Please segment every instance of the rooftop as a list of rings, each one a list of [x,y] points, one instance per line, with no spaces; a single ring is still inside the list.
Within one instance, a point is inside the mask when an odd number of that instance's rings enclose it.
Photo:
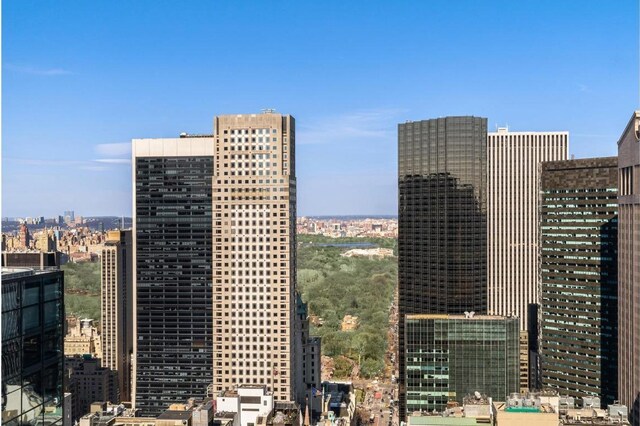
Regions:
[[[214,414],[214,418],[221,419],[219,418],[229,419],[233,419],[237,414],[238,413],[222,411],[221,412],[217,412]]]
[[[45,269],[25,267],[2,267],[1,275],[3,280],[9,279],[13,279],[47,273],[56,271],[60,270],[57,267],[49,269]]]
[[[469,314],[411,314],[406,316],[407,319],[419,320],[420,319],[447,319],[451,320],[456,319],[487,320],[502,320],[507,319],[512,317],[501,316],[497,315],[479,315],[472,312],[467,313]]]
[[[159,415],[156,419],[179,420],[188,420],[192,415],[192,411],[190,410],[179,411],[175,410],[167,410]]]

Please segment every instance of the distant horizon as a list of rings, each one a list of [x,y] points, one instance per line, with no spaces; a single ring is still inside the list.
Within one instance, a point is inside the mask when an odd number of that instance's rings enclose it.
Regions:
[[[316,219],[343,218],[360,218],[364,219],[371,218],[375,219],[377,218],[384,219],[382,218],[397,219],[398,215],[396,214],[375,214],[371,215],[363,214],[348,214],[344,215],[340,214],[334,215],[297,215],[296,218],[303,218],[301,217]],[[132,219],[132,216],[122,215],[95,215],[87,216],[80,214],[76,214],[75,217],[81,217],[85,219],[114,218]],[[63,215],[55,215],[51,216],[43,215],[38,216],[32,215],[25,215],[21,216],[2,216],[2,222],[6,219],[23,219],[29,217],[31,218],[44,217],[46,221],[48,219],[57,219],[57,217]]]

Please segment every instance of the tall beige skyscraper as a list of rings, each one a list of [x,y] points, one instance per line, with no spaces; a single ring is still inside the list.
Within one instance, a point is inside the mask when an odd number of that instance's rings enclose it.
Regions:
[[[618,142],[619,202],[618,239],[618,389],[618,399],[632,409],[632,425],[640,426],[640,111],[635,111]]]
[[[130,401],[131,395],[131,362],[133,350],[133,321],[132,317],[133,293],[132,230],[108,231],[105,244],[101,254],[101,301],[102,323],[102,366],[117,371],[119,393],[121,401]]]
[[[539,232],[538,217],[540,190],[539,186],[540,164],[546,161],[567,160],[568,154],[569,132],[511,132],[506,128],[500,128],[495,132],[488,133],[488,261],[489,313],[497,315],[517,315],[520,319],[520,330],[528,330],[528,305],[538,302],[538,248]]]
[[[213,183],[213,301],[213,391],[217,392],[238,385],[268,385],[277,400],[294,400],[296,391],[295,385],[294,351],[300,349],[294,344],[295,275],[295,232],[296,200],[295,155],[295,122],[293,117],[268,111],[262,114],[220,116],[215,118],[214,150],[215,160]]]

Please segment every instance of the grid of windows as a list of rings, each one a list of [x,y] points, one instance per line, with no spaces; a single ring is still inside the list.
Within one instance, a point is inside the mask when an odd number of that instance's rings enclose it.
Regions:
[[[168,157],[139,157],[135,159],[136,235],[136,296],[137,334],[136,407],[141,409],[145,415],[159,415],[172,402],[184,401],[192,397],[205,397],[208,385],[213,381],[212,362],[213,335],[212,296],[212,269],[213,259],[212,238],[212,197],[213,157],[206,156]]]
[[[214,392],[229,389],[236,385],[266,384],[277,400],[289,400],[293,398],[294,371],[291,363],[294,358],[293,332],[295,277],[295,221],[296,185],[293,158],[295,143],[295,123],[293,117],[276,114],[216,117],[215,130],[216,171],[214,181],[214,215],[215,257],[213,266],[214,290]]]
[[[445,318],[441,315],[408,315],[405,320],[406,362],[407,412],[420,411],[430,412],[434,410],[443,411],[451,400],[462,404],[464,397],[477,391],[496,400],[501,400],[511,393],[519,391],[519,324],[517,318],[491,317],[457,318]]]
[[[124,401],[131,401],[131,358],[133,350],[132,292],[131,249],[132,230],[124,231],[108,231],[107,240],[101,254],[101,311],[102,366],[118,372],[120,399]]]
[[[599,396],[604,404],[612,403],[616,399],[617,337],[617,238],[618,225],[617,190],[617,158],[609,158],[563,161],[543,163],[541,181],[541,213],[540,224],[541,288],[540,349],[543,387],[556,388],[563,394],[574,396],[590,395]]]

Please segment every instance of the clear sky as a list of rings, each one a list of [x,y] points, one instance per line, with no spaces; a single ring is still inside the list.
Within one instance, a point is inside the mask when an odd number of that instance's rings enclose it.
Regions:
[[[616,155],[616,141],[638,103],[638,6],[636,0],[380,1],[42,1],[14,0],[2,2],[2,216],[54,216],[70,209],[83,216],[131,214],[130,139],[142,137],[174,137],[181,132],[211,133],[214,115],[255,112],[268,107],[297,118],[298,215],[355,214],[396,214],[397,201],[397,123],[449,115],[488,116],[490,129],[507,124],[514,131],[570,130],[570,152],[578,157]]]

